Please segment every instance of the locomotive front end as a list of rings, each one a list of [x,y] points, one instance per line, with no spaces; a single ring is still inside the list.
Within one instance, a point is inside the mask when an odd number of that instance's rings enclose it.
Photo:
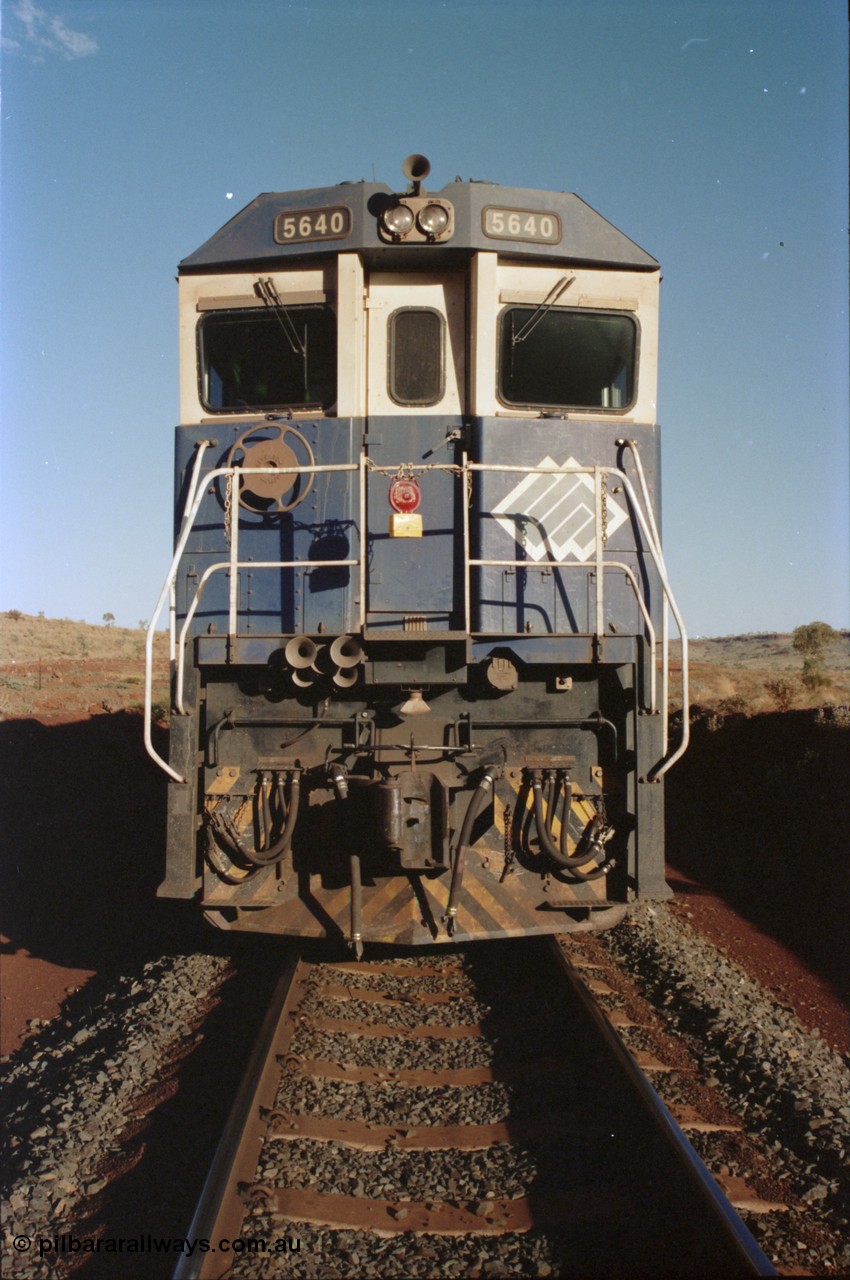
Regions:
[[[169,843],[162,895],[196,898],[220,927],[347,940],[359,955],[365,941],[412,944],[606,927],[637,897],[667,897],[663,874],[663,776],[686,745],[667,741],[668,617],[683,631],[666,573],[659,534],[660,443],[655,414],[659,269],[655,261],[575,196],[457,181],[435,194],[423,189],[429,162],[413,155],[402,193],[368,182],[259,197],[180,266],[181,422],[176,431],[175,552],[158,605],[171,616],[173,701],[168,762],[149,749],[169,776]]]

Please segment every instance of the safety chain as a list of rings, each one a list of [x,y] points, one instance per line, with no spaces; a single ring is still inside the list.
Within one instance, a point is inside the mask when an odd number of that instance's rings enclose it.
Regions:
[[[510,804],[505,804],[503,812],[504,840],[504,865],[500,876],[499,883],[503,883],[509,874],[513,871],[516,854],[513,844],[512,836],[513,810]]]
[[[367,468],[375,473],[395,478],[410,479],[414,478],[417,473],[423,473],[429,471],[440,471],[460,476],[464,474],[465,469],[461,465],[453,464],[416,464],[409,462],[388,466],[380,466],[367,456],[364,460]]]
[[[229,546],[232,540],[232,518],[233,496],[233,488],[234,476],[233,472],[229,472],[226,478],[225,493],[224,516],[224,528],[226,540]]]
[[[608,521],[607,498],[607,476],[604,472],[600,477],[601,481],[601,541],[604,547],[607,543],[607,527]]]

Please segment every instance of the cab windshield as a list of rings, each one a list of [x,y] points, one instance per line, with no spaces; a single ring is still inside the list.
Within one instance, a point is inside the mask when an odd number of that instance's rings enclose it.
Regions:
[[[327,409],[336,400],[336,318],[331,308],[322,304],[210,312],[199,324],[199,362],[202,402],[207,410],[237,412],[291,408]]]
[[[503,404],[519,407],[578,409],[624,409],[634,400],[637,327],[633,318],[627,315],[551,308],[545,311],[531,306],[518,306],[505,309],[500,324],[498,390]]]

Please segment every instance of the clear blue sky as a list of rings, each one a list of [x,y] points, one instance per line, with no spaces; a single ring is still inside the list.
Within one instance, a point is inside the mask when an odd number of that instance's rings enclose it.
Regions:
[[[177,418],[175,265],[256,194],[365,178],[398,185],[402,157],[415,150],[430,156],[432,190],[459,176],[576,192],[660,260],[664,271],[659,415],[664,439],[664,538],[672,582],[692,635],[787,629],[817,619],[848,627],[847,24],[843,0],[318,0],[2,0],[2,398],[0,608],[99,622],[106,611],[131,627],[151,614],[170,556],[172,430]]]

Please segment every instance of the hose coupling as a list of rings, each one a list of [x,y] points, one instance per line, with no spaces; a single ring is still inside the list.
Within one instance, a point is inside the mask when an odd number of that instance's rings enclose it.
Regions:
[[[331,764],[328,768],[328,777],[337,798],[341,801],[345,800],[349,794],[347,774],[343,766],[336,764]]]

